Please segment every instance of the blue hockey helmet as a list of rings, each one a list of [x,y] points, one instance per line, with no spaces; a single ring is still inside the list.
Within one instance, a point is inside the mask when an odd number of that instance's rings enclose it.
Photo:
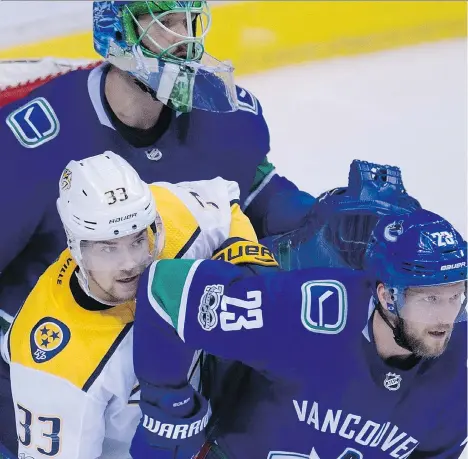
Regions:
[[[229,112],[238,109],[232,66],[229,62],[220,62],[205,52],[204,42],[211,25],[211,14],[206,1],[94,1],[93,6],[93,31],[94,47],[97,53],[116,67],[128,72],[134,77],[158,100],[179,112],[189,112],[194,108],[217,112]],[[173,14],[178,14],[176,20]]]
[[[373,231],[365,255],[365,267],[372,284],[374,298],[378,303],[377,283],[383,283],[389,293],[393,304],[388,304],[388,309],[399,316],[404,307],[407,289],[412,288],[435,286],[464,282],[465,292],[461,299],[458,321],[466,319],[464,308],[466,304],[467,258],[467,243],[450,223],[435,213],[420,209],[406,214],[396,216],[392,215],[382,217]]]

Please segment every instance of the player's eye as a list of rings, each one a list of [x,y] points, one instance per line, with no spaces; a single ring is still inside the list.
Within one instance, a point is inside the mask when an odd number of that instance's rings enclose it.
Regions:
[[[425,301],[430,303],[433,304],[437,302],[438,301],[438,297],[434,295],[429,296],[424,298]]]
[[[146,240],[146,238],[144,237],[142,237],[133,242],[132,246],[136,248],[141,247],[141,246]]]
[[[458,293],[454,295],[450,298],[450,302],[451,300],[452,302],[460,300],[460,299],[462,295],[462,293]]]
[[[117,247],[109,246],[104,246],[101,248],[101,252],[107,253],[111,253],[115,252],[116,248]]]

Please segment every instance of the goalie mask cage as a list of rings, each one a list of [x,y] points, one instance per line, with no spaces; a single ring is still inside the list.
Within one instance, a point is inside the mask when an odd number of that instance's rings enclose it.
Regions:
[[[36,60],[0,60],[0,107],[27,96],[33,90],[46,83],[56,77],[77,69],[88,69],[96,66],[102,61],[56,59],[50,58]]]

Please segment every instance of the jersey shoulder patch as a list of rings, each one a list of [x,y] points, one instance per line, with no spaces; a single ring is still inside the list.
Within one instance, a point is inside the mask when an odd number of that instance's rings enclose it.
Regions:
[[[259,114],[261,108],[258,100],[252,93],[242,87],[236,86],[237,97],[238,101],[239,108],[240,110],[252,113],[255,115]]]
[[[52,317],[42,317],[32,329],[30,333],[30,346],[32,357],[35,363],[40,363],[47,362],[63,350],[70,340],[71,333],[69,327],[61,321]]]
[[[35,148],[57,137],[60,131],[60,122],[53,108],[46,98],[42,97],[38,97],[29,101],[9,114],[6,119],[6,123],[22,146],[26,148]]]

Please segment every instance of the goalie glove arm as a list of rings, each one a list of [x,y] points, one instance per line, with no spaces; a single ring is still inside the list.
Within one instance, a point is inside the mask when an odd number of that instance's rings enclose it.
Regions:
[[[307,225],[309,221],[309,214],[315,198],[306,192],[299,190],[295,184],[286,178],[278,175],[272,165],[265,156],[263,161],[257,168],[257,172],[254,183],[246,200],[243,207],[245,213],[250,218],[259,238],[285,233]]]

